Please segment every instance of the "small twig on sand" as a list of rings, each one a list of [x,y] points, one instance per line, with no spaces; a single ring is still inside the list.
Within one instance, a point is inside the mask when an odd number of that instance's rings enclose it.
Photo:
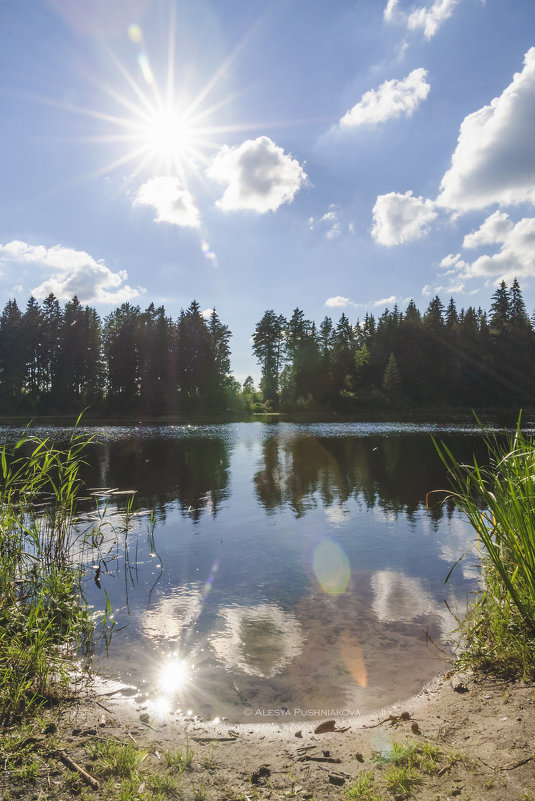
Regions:
[[[219,737],[215,736],[213,737],[190,737],[194,741],[203,744],[214,742],[237,742],[237,737],[224,737],[226,736]]]
[[[331,768],[327,768],[322,766],[323,765],[316,765],[319,769],[329,773],[329,774],[333,774],[344,778],[350,778],[352,777],[348,774],[343,772],[335,771]]]
[[[69,768],[78,773],[85,782],[94,789],[99,789],[99,782],[67,755],[65,751],[59,750],[55,752],[57,755]]]
[[[115,713],[103,704],[97,700],[96,699],[96,704],[104,710],[115,717],[116,717]]]
[[[495,767],[487,763],[480,757],[478,757],[479,761],[483,763],[487,767],[497,772],[502,771],[515,769],[531,761],[535,758],[535,755],[532,755],[521,760],[515,762],[509,763],[506,765],[498,767]]]
[[[330,757],[320,756],[322,757],[305,754],[300,756],[297,761],[308,761],[317,762],[336,763],[340,763],[343,761],[339,758]]]

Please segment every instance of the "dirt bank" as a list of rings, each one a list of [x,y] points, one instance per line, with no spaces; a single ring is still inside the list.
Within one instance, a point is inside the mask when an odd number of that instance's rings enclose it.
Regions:
[[[134,699],[102,686],[46,720],[52,733],[36,733],[39,770],[34,782],[16,782],[4,759],[4,798],[71,798],[76,794],[95,799],[119,798],[120,776],[102,779],[102,765],[91,753],[91,743],[109,740],[133,744],[145,753],[133,786],[132,798],[158,798],[154,776],[174,775],[175,786],[168,789],[167,797],[189,799],[280,799],[290,797],[321,799],[356,798],[365,801],[409,797],[430,801],[459,798],[465,801],[535,801],[535,689],[533,684],[509,683],[457,672],[443,676],[414,698],[367,718],[338,719],[322,733],[314,732],[321,720],[295,724],[282,722],[233,726],[224,721],[210,723],[169,715],[159,717]],[[98,788],[66,764],[65,756],[98,781]],[[167,756],[177,752],[190,757],[178,767],[170,765]],[[368,782],[368,793],[354,788]],[[412,769],[406,767],[410,756]]]

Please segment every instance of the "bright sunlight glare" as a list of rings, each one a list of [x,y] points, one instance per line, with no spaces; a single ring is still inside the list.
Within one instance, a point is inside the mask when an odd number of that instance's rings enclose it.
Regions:
[[[173,658],[166,661],[159,672],[158,681],[159,688],[168,695],[178,692],[185,684],[189,678],[189,667],[185,661],[175,658]]]
[[[142,135],[146,138],[146,144],[149,150],[156,156],[165,160],[178,161],[194,149],[196,133],[193,126],[186,116],[178,111],[166,109],[161,111],[155,111],[149,119]]]

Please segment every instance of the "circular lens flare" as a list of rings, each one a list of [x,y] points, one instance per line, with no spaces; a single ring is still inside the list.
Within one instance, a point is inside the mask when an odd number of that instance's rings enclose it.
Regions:
[[[339,595],[345,592],[349,583],[351,574],[348,559],[342,547],[332,540],[325,538],[318,543],[314,549],[312,557],[312,566],[316,577],[323,591],[330,595]]]

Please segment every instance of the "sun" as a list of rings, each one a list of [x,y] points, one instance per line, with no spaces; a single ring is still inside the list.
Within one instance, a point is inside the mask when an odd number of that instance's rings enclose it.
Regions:
[[[131,178],[144,173],[176,176],[186,188],[191,177],[205,181],[205,168],[210,164],[213,153],[221,149],[223,137],[261,125],[229,123],[225,107],[231,104],[235,94],[222,91],[220,86],[226,77],[231,65],[245,46],[252,34],[247,34],[202,85],[194,86],[181,79],[188,65],[175,63],[176,29],[173,3],[170,9],[168,50],[158,62],[159,69],[153,69],[141,26],[132,23],[126,31],[134,52],[123,61],[101,41],[104,51],[117,72],[116,77],[94,84],[103,97],[99,108],[82,107],[61,101],[46,101],[92,119],[97,124],[93,130],[84,135],[84,141],[109,145],[112,158],[91,174],[92,178],[129,166]]]
[[[131,150],[146,163],[152,163],[155,167],[182,173],[188,168],[194,168],[197,163],[205,160],[206,141],[203,129],[199,127],[198,119],[174,101],[164,106],[152,104],[131,117],[128,128],[130,135],[128,139]]]
[[[148,149],[158,158],[166,160],[178,160],[183,154],[192,151],[195,144],[195,132],[194,127],[186,115],[174,109],[156,111],[147,124],[145,134]]]

